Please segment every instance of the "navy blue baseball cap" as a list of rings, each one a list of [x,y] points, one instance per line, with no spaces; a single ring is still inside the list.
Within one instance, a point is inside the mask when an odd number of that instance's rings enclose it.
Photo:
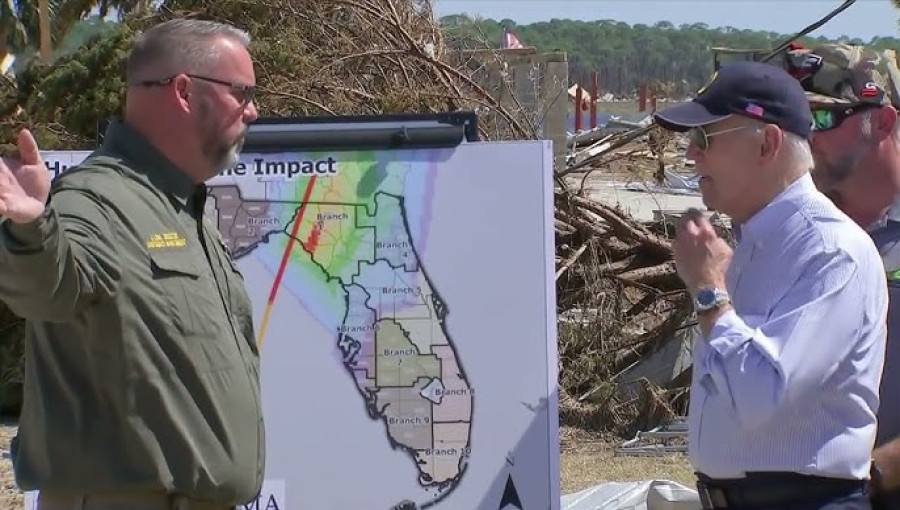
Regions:
[[[654,116],[655,121],[664,128],[673,131],[686,131],[692,128],[706,125],[726,118],[732,115],[740,115],[778,126],[805,139],[810,139],[813,123],[808,100],[800,83],[781,67],[766,63],[750,61],[736,61],[722,66],[699,91],[697,96],[691,101],[675,105],[657,112]]]

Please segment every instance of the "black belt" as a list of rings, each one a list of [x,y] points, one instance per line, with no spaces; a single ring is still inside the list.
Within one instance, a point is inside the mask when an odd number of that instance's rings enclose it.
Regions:
[[[759,507],[774,506],[813,500],[823,500],[842,497],[867,489],[867,481],[831,478],[784,472],[754,472],[741,479],[713,479],[699,473],[697,485],[699,497],[704,510],[715,510],[733,507]]]

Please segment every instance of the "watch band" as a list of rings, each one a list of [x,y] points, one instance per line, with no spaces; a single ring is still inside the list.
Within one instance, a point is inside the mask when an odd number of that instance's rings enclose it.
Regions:
[[[696,294],[693,299],[695,308],[698,314],[703,314],[717,309],[730,302],[730,297],[727,291],[715,287],[710,288],[701,288]]]

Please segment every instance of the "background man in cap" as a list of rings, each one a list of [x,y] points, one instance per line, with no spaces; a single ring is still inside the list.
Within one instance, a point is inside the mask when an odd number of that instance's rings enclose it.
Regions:
[[[899,74],[892,52],[883,53],[857,45],[827,44],[813,49],[799,48],[785,53],[786,69],[800,81],[806,91],[815,124],[811,143],[816,165],[814,173],[816,183],[836,204],[862,226],[867,227],[883,258],[889,286],[888,341],[882,380],[873,477],[873,492],[882,508],[900,508],[900,371],[900,215],[890,209],[900,192],[900,124],[897,117]],[[879,485],[879,481],[894,490],[887,491]]]
[[[724,66],[694,100],[656,113],[656,121],[667,129],[690,132],[691,140],[687,156],[695,161],[705,204],[741,223],[741,237],[734,252],[700,213],[688,213],[679,225],[674,254],[678,271],[696,302],[702,335],[695,343],[689,421],[691,461],[698,473],[698,489],[705,508],[871,508],[865,488],[876,431],[876,414],[886,332],[887,291],[877,250],[865,232],[816,189],[809,172],[813,165],[808,143],[812,121],[805,94],[798,82],[778,66],[754,62],[737,62]]]

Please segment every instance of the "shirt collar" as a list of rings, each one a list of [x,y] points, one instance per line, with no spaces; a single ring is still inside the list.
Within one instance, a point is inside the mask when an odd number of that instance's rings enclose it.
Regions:
[[[144,136],[124,120],[117,119],[110,122],[101,147],[106,151],[118,154],[131,163],[130,169],[136,173],[146,176],[149,181],[183,207],[187,206],[192,196],[205,186],[197,184],[184,172],[176,166],[165,156]]]
[[[741,226],[741,242],[749,242],[756,246],[762,246],[767,238],[780,227],[784,220],[786,215],[793,211],[793,207],[786,209],[784,205],[794,202],[800,197],[817,192],[814,182],[808,171],[789,185],[764,207]]]

